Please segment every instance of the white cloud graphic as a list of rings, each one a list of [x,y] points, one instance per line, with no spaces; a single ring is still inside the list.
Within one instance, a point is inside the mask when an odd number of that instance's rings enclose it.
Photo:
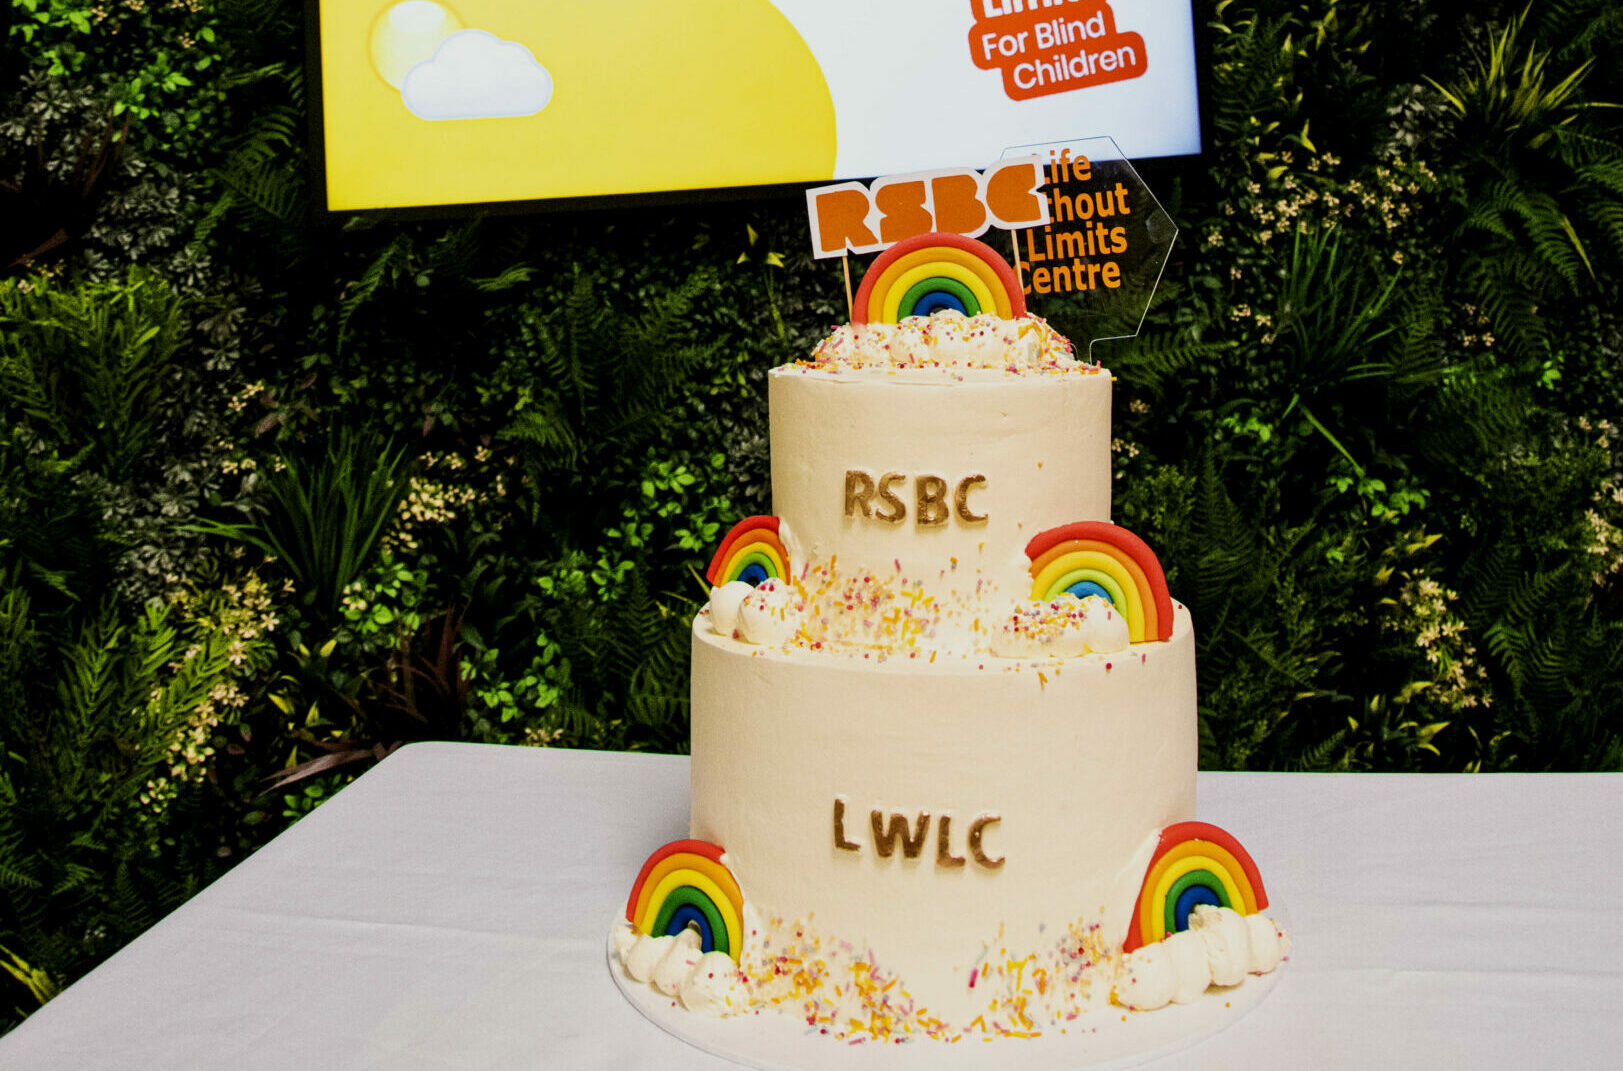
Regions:
[[[550,74],[523,44],[505,41],[486,31],[466,28],[443,40],[432,58],[410,68],[401,85],[402,98],[408,109],[420,118],[430,120],[472,119],[534,115],[548,105],[554,88]]]

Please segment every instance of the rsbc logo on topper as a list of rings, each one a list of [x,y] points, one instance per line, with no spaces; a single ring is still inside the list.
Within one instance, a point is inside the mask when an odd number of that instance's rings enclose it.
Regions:
[[[975,23],[968,36],[973,62],[982,69],[1002,71],[1005,92],[1012,100],[1024,100],[1142,76],[1149,67],[1143,38],[1137,32],[1117,32],[1114,13],[1106,0],[970,0]]]
[[[1010,231],[1049,222],[1048,200],[1037,192],[1044,183],[1045,171],[1040,157],[1009,159],[982,170],[960,169],[923,172],[879,178],[870,185],[850,182],[808,189],[806,196],[814,254],[818,259],[879,251],[916,235],[941,232],[977,237],[994,225]]]

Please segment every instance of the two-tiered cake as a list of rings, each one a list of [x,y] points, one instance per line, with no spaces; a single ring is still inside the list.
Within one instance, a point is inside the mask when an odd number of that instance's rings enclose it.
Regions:
[[[731,531],[711,562],[712,600],[693,625],[691,839],[657,851],[634,885],[619,946],[624,967],[696,1008],[724,1012],[775,1006],[837,1033],[886,1037],[1035,1034],[1109,1002],[1149,1008],[1278,964],[1284,935],[1257,912],[1267,899],[1245,849],[1220,830],[1194,822],[1197,755],[1195,643],[1188,611],[1171,601],[1154,551],[1110,520],[1110,374],[1073,358],[1069,343],[1025,310],[1006,264],[982,244],[935,234],[892,248],[871,267],[857,298],[858,322],[835,331],[808,361],[775,369],[769,379],[774,516],[749,518]],[[927,287],[930,264],[941,258],[972,270],[984,289]]]

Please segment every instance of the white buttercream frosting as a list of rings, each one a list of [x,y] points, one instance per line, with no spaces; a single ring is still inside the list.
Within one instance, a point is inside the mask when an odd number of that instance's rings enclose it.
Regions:
[[[1274,921],[1260,914],[1253,914],[1244,917],[1250,935],[1251,970],[1256,973],[1269,973],[1280,963],[1286,951],[1283,933]]]
[[[680,999],[684,1007],[696,1012],[718,1016],[726,1016],[744,1012],[749,1007],[749,994],[737,966],[726,953],[712,951],[700,957],[680,989]]]
[[[656,967],[675,942],[673,937],[652,937],[645,935],[638,935],[629,948],[622,956],[622,962],[628,975],[638,982],[649,982]]]
[[[1171,949],[1166,941],[1146,945],[1123,959],[1115,982],[1114,991],[1117,1003],[1134,1010],[1147,1010],[1161,1007],[1174,1000],[1179,991],[1180,977]]]
[[[1090,652],[1103,654],[1114,653],[1126,650],[1130,644],[1129,626],[1125,618],[1108,600],[1096,595],[1081,600],[1089,606],[1085,616],[1086,640]]]
[[[738,611],[737,631],[741,639],[750,644],[762,646],[781,646],[794,637],[799,625],[799,605],[789,584],[781,580],[770,578],[761,582],[741,601]]]
[[[689,1010],[722,1017],[743,1012],[749,1006],[749,994],[741,972],[728,954],[719,952],[702,953],[699,934],[690,929],[673,936],[651,936],[637,933],[628,923],[621,922],[612,934],[613,947],[627,975],[635,981],[648,984],[663,994],[676,998]]]
[[[1152,1010],[1170,1002],[1187,1003],[1200,996],[1211,985],[1237,985],[1248,974],[1266,974],[1274,970],[1289,952],[1289,939],[1278,922],[1258,914],[1243,916],[1231,909],[1199,904],[1190,915],[1190,929],[1169,935],[1164,940],[1144,946],[1122,957],[1114,987],[1115,1000],[1122,1006],[1137,1010]]]
[[[993,368],[1014,371],[1077,366],[1071,343],[1036,315],[1007,320],[987,313],[969,317],[952,310],[941,310],[928,317],[909,317],[898,323],[847,324],[837,327],[815,350],[810,365],[843,370],[869,368]]]
[[[746,581],[735,580],[712,589],[709,604],[711,628],[719,635],[733,639],[738,626],[739,611],[743,602],[755,589]]]
[[[622,922],[613,929],[612,934],[613,949],[623,963],[631,948],[635,943],[639,935],[628,923]]]
[[[1168,936],[1162,943],[1167,945],[1179,983],[1173,998],[1178,1004],[1187,1004],[1200,997],[1211,984],[1210,964],[1205,944],[1197,934],[1187,930]]]
[[[1232,910],[1200,904],[1190,914],[1189,925],[1191,932],[1197,933],[1205,944],[1213,985],[1235,985],[1242,981],[1251,968],[1252,963],[1249,931],[1242,915]]]
[[[650,982],[659,991],[670,996],[677,996],[682,983],[686,980],[702,956],[700,935],[692,929],[686,929],[670,939],[670,947],[651,972]]]

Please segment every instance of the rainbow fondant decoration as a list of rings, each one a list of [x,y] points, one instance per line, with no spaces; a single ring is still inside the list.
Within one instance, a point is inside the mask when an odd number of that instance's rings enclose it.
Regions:
[[[1068,593],[1081,597],[1096,595],[1106,596],[1127,621],[1132,643],[1170,639],[1174,614],[1164,575],[1157,556],[1142,539],[1121,526],[1106,522],[1080,522],[1045,530],[1032,538],[1025,549],[1033,579],[1032,599],[1049,600]]]
[[[747,518],[734,526],[717,549],[707,569],[706,577],[712,586],[720,586],[731,581],[742,580],[754,586],[769,578],[787,579],[789,575],[789,556],[779,537],[779,517],[761,515]]]
[[[999,254],[983,242],[957,234],[931,233],[905,239],[886,250],[868,267],[853,303],[853,323],[896,323],[909,316],[928,315],[944,307],[970,315],[987,312],[1008,320],[1026,315],[1024,294],[1011,267]]]
[[[1190,912],[1199,904],[1228,907],[1245,916],[1268,907],[1267,895],[1254,861],[1237,840],[1215,825],[1190,821],[1164,828],[1145,878],[1123,948],[1124,953],[1163,940],[1167,935],[1188,929]]]
[[[652,936],[676,935],[691,926],[699,932],[702,952],[722,951],[738,962],[743,946],[743,895],[722,858],[722,848],[708,842],[685,839],[669,843],[652,854],[644,864],[632,888],[626,907],[626,919],[640,933]]]

